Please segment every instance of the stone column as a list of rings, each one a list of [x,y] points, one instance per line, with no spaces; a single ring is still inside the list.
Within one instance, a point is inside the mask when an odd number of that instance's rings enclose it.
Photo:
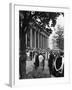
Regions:
[[[43,48],[43,34],[42,36],[42,50]]]
[[[30,46],[32,49],[32,29],[30,29]]]
[[[45,35],[44,37],[44,50],[45,48]]]
[[[42,34],[40,34],[40,40],[41,44],[40,42],[40,48],[42,48]]]
[[[27,46],[27,32],[26,34],[26,48]]]
[[[39,47],[39,31],[38,33],[38,49]]]
[[[41,49],[42,47],[42,33],[41,35]]]
[[[45,41],[44,40],[44,35],[43,38],[43,49],[44,47],[45,42],[44,44]]]
[[[35,49],[36,47],[36,30],[35,32]]]

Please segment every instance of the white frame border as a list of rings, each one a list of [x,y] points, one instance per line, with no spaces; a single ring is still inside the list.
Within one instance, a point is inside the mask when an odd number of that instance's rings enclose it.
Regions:
[[[48,84],[52,84],[63,83],[61,84],[65,83],[63,84],[71,82],[70,81],[70,64],[68,60],[67,61],[68,65],[67,63],[67,68],[66,68],[69,73],[69,75],[67,72],[67,75],[65,79],[63,78],[56,78],[58,79],[54,78],[50,78],[36,79],[31,79],[27,80],[29,79],[25,80],[26,79],[21,80],[17,79],[20,78],[16,75],[18,74],[16,66],[17,67],[19,66],[16,64],[19,64],[15,61],[17,61],[16,58],[17,54],[18,56],[18,52],[17,52],[19,46],[16,44],[19,42],[16,40],[18,36],[18,32],[16,31],[16,27],[18,30],[18,27],[16,26],[18,26],[16,22],[18,21],[15,21],[19,19],[14,15],[16,15],[16,11],[18,15],[18,11],[16,10],[20,10],[25,9],[24,7],[26,7],[26,11],[27,9],[30,10],[31,10],[32,7],[32,10],[38,11],[40,7],[40,12],[42,10],[43,12],[43,8],[47,9],[46,8],[51,11],[55,10],[55,13],[57,11],[58,12],[62,12],[62,9],[65,13],[66,11],[67,18],[64,20],[66,20],[65,24],[66,22],[65,29],[63,30],[67,30],[68,29],[69,23],[66,21],[69,21],[68,17],[70,12],[69,13],[69,8],[67,7],[53,7],[43,6],[29,5],[15,4],[10,4],[10,73],[9,71],[10,75],[9,82],[11,87],[16,86],[32,86],[33,83],[33,85],[37,85],[37,86],[41,84],[42,85],[44,85],[45,83],[43,82],[48,81],[46,84],[46,86]],[[66,55],[67,56],[68,53],[68,57],[67,57],[65,57],[69,59],[69,53],[70,51],[69,44],[66,42],[70,39],[69,34],[69,33],[65,31],[64,35],[65,33],[65,44],[63,45],[68,44],[64,47],[68,49],[66,50],[65,48],[65,52],[67,52]],[[15,46],[17,45],[18,47],[16,48]],[[66,26],[67,24],[68,26]],[[67,38],[66,36],[67,34]],[[17,8],[16,7],[17,5]]]

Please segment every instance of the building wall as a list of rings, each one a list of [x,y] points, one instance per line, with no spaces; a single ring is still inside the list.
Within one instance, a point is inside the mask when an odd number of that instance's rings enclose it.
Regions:
[[[43,31],[42,33],[34,29],[30,29],[26,35],[26,47],[29,47],[33,49],[34,48],[39,48],[44,49],[48,48],[48,37]]]

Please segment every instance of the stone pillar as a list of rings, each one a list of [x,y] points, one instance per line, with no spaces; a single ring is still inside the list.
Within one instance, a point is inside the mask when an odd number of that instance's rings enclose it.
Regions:
[[[39,31],[38,33],[38,49],[39,47]]]
[[[45,39],[45,48],[47,48],[46,36]]]
[[[42,50],[43,48],[43,34],[42,36]]]
[[[42,33],[41,36],[41,49],[42,47],[42,42],[43,44],[42,37]]]
[[[35,49],[36,47],[36,30],[35,32]]]
[[[46,49],[45,44],[46,44],[45,39],[45,35],[44,38],[44,49]]]
[[[47,42],[46,45],[47,43],[47,49],[49,47],[48,43],[49,45],[48,41],[48,37],[47,40],[46,38]]]
[[[34,46],[33,46],[35,49],[35,29],[34,32],[34,39],[33,37],[34,41],[33,39],[34,43],[33,41],[34,45],[33,43]]]
[[[40,33],[40,40],[41,44],[40,42],[40,48],[42,48],[42,35]]]
[[[27,32],[26,34],[26,48],[27,46]]]
[[[43,50],[44,48],[44,35],[43,37]]]
[[[32,29],[30,29],[30,46],[32,49]]]

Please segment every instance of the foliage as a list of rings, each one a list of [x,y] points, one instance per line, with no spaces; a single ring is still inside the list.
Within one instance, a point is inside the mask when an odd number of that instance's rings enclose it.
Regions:
[[[19,23],[20,27],[20,32],[22,32],[21,37],[22,35],[23,34],[27,32],[27,28],[29,27],[29,23],[32,22],[32,24],[36,25],[36,27],[38,27],[42,29],[43,30],[44,29],[45,30],[50,34],[51,33],[51,29],[49,27],[49,22],[51,18],[52,22],[52,26],[55,26],[56,22],[56,17],[60,15],[60,13],[52,12],[45,12],[31,11],[20,11],[19,14],[19,18],[20,22],[19,20],[20,24]],[[46,24],[47,26],[49,28],[46,28]]]

